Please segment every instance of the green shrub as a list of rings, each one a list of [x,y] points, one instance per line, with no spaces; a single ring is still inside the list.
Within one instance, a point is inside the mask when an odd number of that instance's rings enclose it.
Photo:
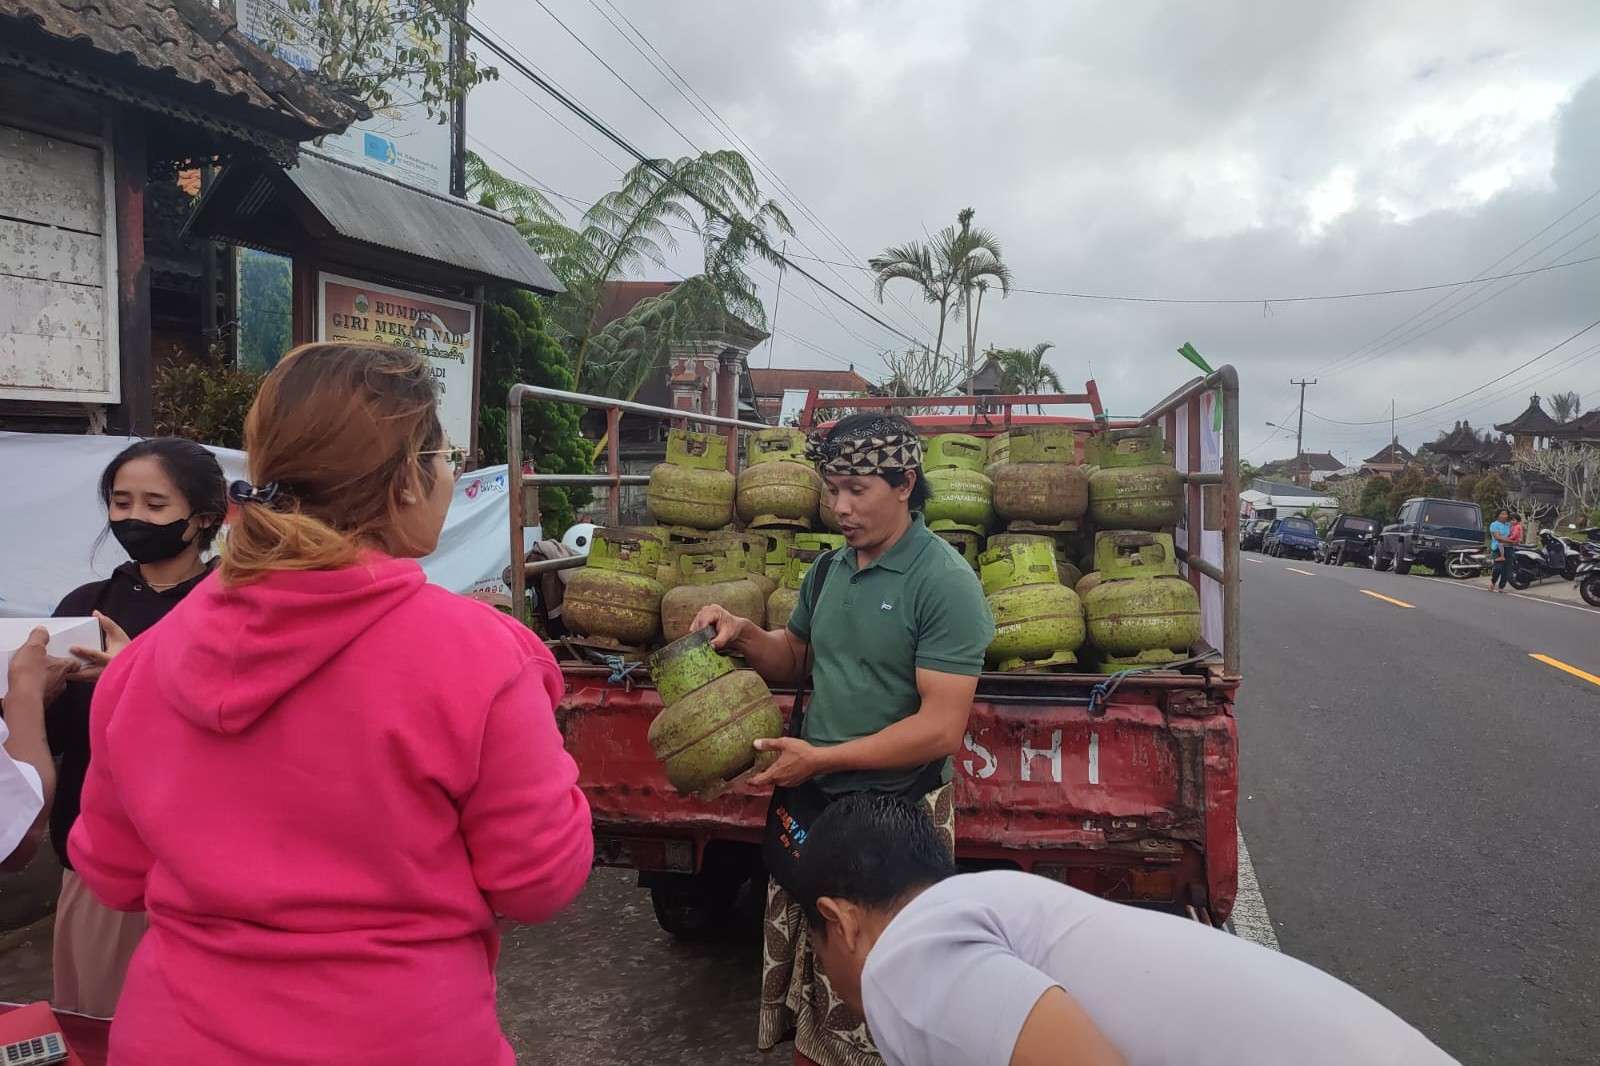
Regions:
[[[543,308],[533,295],[519,291],[488,305],[480,395],[478,447],[480,461],[488,466],[507,462],[507,423],[506,398],[510,387],[518,382],[572,391],[574,383],[567,355],[547,330]],[[540,473],[591,473],[590,447],[581,436],[582,407],[541,402],[525,406],[523,453]],[[588,487],[540,487],[539,500],[545,537],[559,537],[573,523],[577,509],[586,506],[594,496]]]
[[[218,366],[190,361],[165,364],[156,371],[154,393],[154,419],[156,434],[184,437],[212,446],[242,449],[244,421],[264,375],[228,366]]]

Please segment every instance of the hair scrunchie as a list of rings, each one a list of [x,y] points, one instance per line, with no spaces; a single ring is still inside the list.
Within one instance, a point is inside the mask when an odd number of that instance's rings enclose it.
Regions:
[[[261,486],[256,486],[244,480],[237,480],[230,483],[228,490],[228,498],[236,504],[256,503],[266,506],[274,502],[279,496],[279,486],[277,482],[268,482]]]

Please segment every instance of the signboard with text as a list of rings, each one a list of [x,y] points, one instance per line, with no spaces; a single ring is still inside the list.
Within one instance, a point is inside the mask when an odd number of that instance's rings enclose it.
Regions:
[[[343,133],[324,137],[316,147],[317,151],[345,163],[387,176],[406,185],[443,195],[449,194],[451,131],[449,123],[429,117],[416,86],[403,84],[394,87],[392,105],[374,111],[372,118],[354,123]],[[288,0],[235,0],[236,16],[241,32],[300,70],[315,70],[321,60],[304,29],[292,30],[300,20],[291,13]],[[429,46],[429,42],[419,40],[403,20],[398,21],[394,48]],[[298,39],[284,39],[292,31]]]
[[[441,423],[452,445],[470,447],[473,419],[475,316],[472,305],[370,283],[323,272],[318,277],[317,340],[322,341],[371,341],[408,347],[427,358],[438,387]]]

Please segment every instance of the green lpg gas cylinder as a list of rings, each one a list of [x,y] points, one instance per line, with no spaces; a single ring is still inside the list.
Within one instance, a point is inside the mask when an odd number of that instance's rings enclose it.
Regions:
[[[665,707],[651,723],[646,737],[669,782],[682,793],[696,793],[722,785],[754,766],[758,755],[753,746],[755,740],[781,736],[782,715],[767,686],[753,670],[735,669],[732,662],[711,647],[709,628],[685,636],[650,656],[649,668]]]
[[[654,520],[665,525],[710,530],[725,526],[733,520],[736,479],[727,469],[727,440],[719,435],[672,429],[668,436],[666,461],[655,466],[650,475],[646,495],[647,505]]]
[[[1076,662],[1075,651],[1083,644],[1086,632],[1083,608],[1075,592],[1060,583],[1053,548],[1049,543],[1020,543],[986,551],[980,558],[981,577],[996,629],[986,657],[1000,671],[1043,670],[1063,667]]]
[[[604,528],[595,530],[585,566],[574,572],[564,591],[563,616],[566,626],[582,636],[607,639],[628,646],[642,646],[654,639],[658,631],[663,587],[656,578],[663,548],[659,539],[642,529]]]
[[[714,541],[699,545],[684,545],[678,549],[680,584],[666,592],[661,600],[662,634],[669,641],[675,641],[689,634],[694,617],[707,604],[718,604],[734,615],[749,619],[759,626],[764,624],[765,603],[760,588],[750,580],[746,551],[741,543],[729,541]]]
[[[749,526],[765,528],[778,527],[803,530],[810,528],[817,513],[822,485],[821,477],[804,458],[805,436],[800,430],[788,426],[755,432],[749,443],[749,464],[737,478],[736,505],[739,518]]]
[[[1075,464],[1075,442],[1070,428],[1062,426],[1032,426],[1013,429],[1009,434],[1009,461],[994,467],[993,500],[996,513],[1006,521],[1051,526],[1081,519],[1088,507],[1088,480],[1083,470]]]

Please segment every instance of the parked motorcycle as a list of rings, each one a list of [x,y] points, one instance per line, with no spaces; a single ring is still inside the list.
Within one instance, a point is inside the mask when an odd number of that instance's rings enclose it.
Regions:
[[[1600,527],[1594,527],[1584,531],[1589,538],[1588,542],[1579,548],[1583,557],[1577,568],[1575,577],[1581,597],[1591,606],[1600,608]]]
[[[1457,579],[1466,579],[1479,576],[1492,567],[1492,559],[1486,549],[1463,548],[1451,550],[1446,557],[1446,571],[1450,577]]]
[[[1550,577],[1558,577],[1564,580],[1574,580],[1579,564],[1578,550],[1573,546],[1547,529],[1540,531],[1541,548],[1525,546],[1516,548],[1512,553],[1508,578],[1509,584],[1519,590],[1526,589],[1535,581]]]

